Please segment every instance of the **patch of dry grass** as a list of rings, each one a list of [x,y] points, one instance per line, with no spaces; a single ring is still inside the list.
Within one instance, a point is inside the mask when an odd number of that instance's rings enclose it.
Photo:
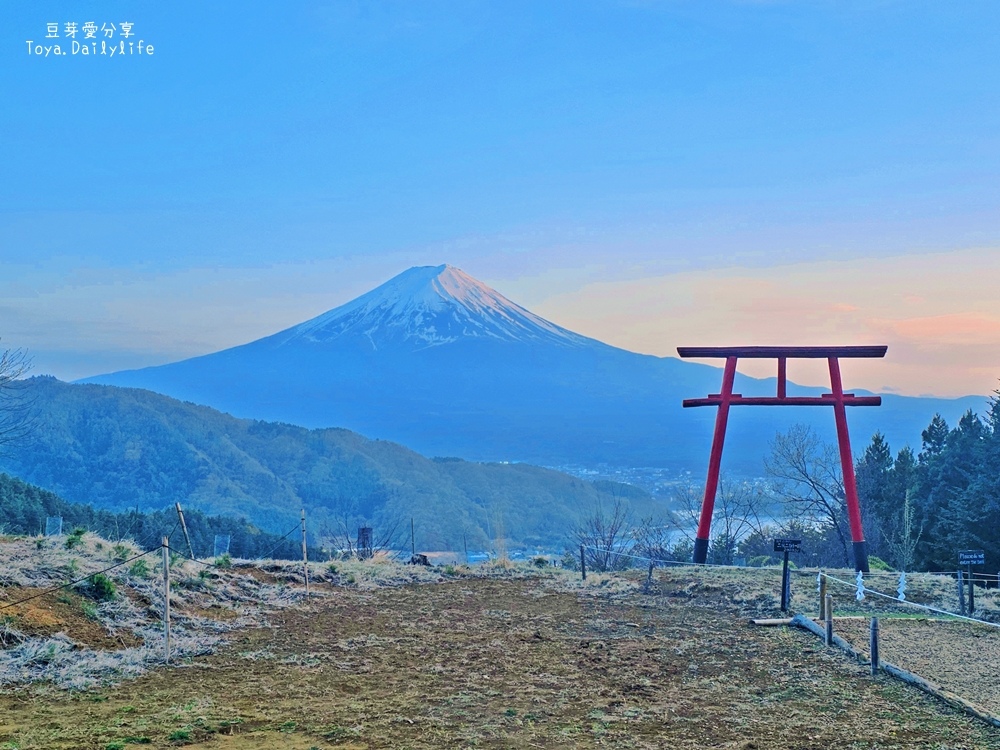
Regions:
[[[333,748],[536,747],[692,748],[969,747],[1000,746],[996,733],[889,679],[870,679],[864,666],[823,649],[807,634],[780,628],[751,628],[749,617],[778,615],[780,569],[658,569],[650,585],[643,570],[618,574],[589,574],[525,565],[420,567],[383,560],[310,563],[313,596],[305,600],[302,564],[289,561],[236,561],[226,570],[179,560],[171,572],[177,665],[160,667],[162,592],[156,555],[145,572],[114,571],[119,597],[84,612],[85,596],[39,598],[63,631],[44,630],[23,611],[0,627],[0,675],[9,689],[0,693],[0,742],[23,750],[104,748],[145,738],[149,746]],[[11,544],[7,600],[65,572],[71,554],[79,570],[98,570],[110,560],[107,546],[89,538],[72,550],[34,547],[33,540],[0,541],[0,559]],[[792,609],[809,613],[816,605],[815,572],[794,571]],[[915,577],[913,594],[941,604],[954,592],[946,580]],[[29,560],[54,566],[51,577],[30,569]],[[135,644],[113,645],[114,635],[135,637]]]
[[[551,570],[542,577],[455,576],[438,585],[406,585],[377,589],[337,588],[298,607],[270,612],[267,627],[251,627],[229,634],[232,644],[179,669],[159,669],[116,687],[89,694],[96,702],[57,692],[31,704],[0,695],[5,720],[0,737],[24,750],[101,747],[142,735],[154,748],[189,742],[204,748],[426,748],[449,747],[645,748],[826,748],[991,747],[998,735],[892,680],[871,680],[863,666],[818,647],[813,638],[796,630],[749,627],[748,615],[777,613],[761,609],[768,578],[737,580],[714,572],[705,577],[664,571],[644,592],[642,576],[589,576],[585,587],[571,574]]]

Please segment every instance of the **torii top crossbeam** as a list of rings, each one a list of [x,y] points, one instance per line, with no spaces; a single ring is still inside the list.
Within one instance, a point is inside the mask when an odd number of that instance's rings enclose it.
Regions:
[[[694,548],[694,563],[706,563],[711,523],[717,487],[729,407],[737,405],[769,406],[773,405],[832,406],[834,410],[848,513],[852,535],[856,569],[868,572],[868,560],[862,525],[846,417],[846,406],[877,406],[881,404],[880,396],[857,396],[843,391],[839,358],[880,358],[886,355],[887,346],[791,347],[750,346],[746,347],[678,347],[678,354],[683,358],[726,358],[721,391],[703,398],[683,400],[683,407],[714,406],[718,408],[701,515]],[[787,392],[786,359],[827,358],[831,381],[831,392],[817,397],[788,397]],[[737,361],[741,358],[768,358],[777,360],[777,392],[775,396],[747,397],[733,393]]]

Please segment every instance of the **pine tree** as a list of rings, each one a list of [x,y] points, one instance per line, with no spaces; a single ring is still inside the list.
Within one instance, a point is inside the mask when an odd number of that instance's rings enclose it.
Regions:
[[[868,544],[869,553],[884,559],[887,557],[885,546],[887,539],[887,532],[895,512],[894,499],[890,496],[893,461],[889,445],[881,433],[876,432],[862,456],[855,464],[855,472],[866,540]]]
[[[969,411],[962,417],[957,426],[941,440],[941,426],[944,422],[938,414],[924,433],[924,448],[921,452],[915,495],[919,517],[925,521],[926,534],[917,551],[918,561],[929,569],[944,570],[954,569],[958,550],[977,544],[977,527],[983,514],[982,503],[973,491],[982,468],[983,448],[991,432],[975,414]]]

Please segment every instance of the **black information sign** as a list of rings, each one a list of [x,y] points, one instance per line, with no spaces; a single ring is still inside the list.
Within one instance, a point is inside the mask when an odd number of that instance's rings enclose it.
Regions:
[[[965,550],[963,551],[959,551],[959,565],[985,565],[985,554],[984,550]]]
[[[801,540],[797,539],[773,539],[773,550],[776,552],[801,552]]]

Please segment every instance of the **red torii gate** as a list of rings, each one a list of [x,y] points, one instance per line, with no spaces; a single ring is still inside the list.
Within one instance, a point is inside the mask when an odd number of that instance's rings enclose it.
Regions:
[[[701,514],[695,541],[693,559],[695,563],[706,563],[710,533],[729,408],[738,405],[755,405],[832,406],[834,411],[856,570],[869,572],[867,552],[863,531],[846,416],[846,406],[880,406],[880,396],[856,396],[852,393],[844,393],[838,358],[882,358],[888,350],[885,346],[786,347],[751,346],[747,347],[677,347],[681,358],[726,358],[721,393],[702,398],[683,400],[683,407],[718,406]],[[788,397],[786,391],[786,363],[789,358],[824,358],[828,360],[832,392],[816,397]],[[733,392],[737,361],[741,358],[777,358],[777,395],[772,397],[744,397]]]

